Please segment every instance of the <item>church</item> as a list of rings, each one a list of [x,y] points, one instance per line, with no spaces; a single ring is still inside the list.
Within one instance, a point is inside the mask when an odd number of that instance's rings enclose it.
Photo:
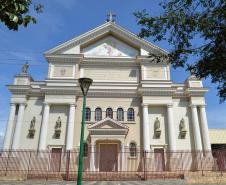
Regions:
[[[170,65],[167,61],[156,62],[148,54],[166,54],[166,51],[141,38],[120,26],[111,17],[107,22],[44,53],[48,66],[48,74],[45,80],[36,82],[28,72],[29,63],[24,65],[21,72],[14,77],[13,84],[7,86],[12,95],[10,103],[10,112],[4,142],[4,150],[27,150],[61,152],[70,150],[72,151],[79,147],[82,112],[82,104],[83,96],[77,79],[85,77],[94,79],[87,96],[85,116],[85,143],[84,148],[89,151],[85,156],[90,154],[90,168],[104,171],[106,167],[95,163],[95,152],[99,151],[100,159],[113,162],[117,161],[119,152],[129,151],[130,158],[135,158],[139,149],[159,154],[159,158],[164,158],[165,152],[190,151],[211,151],[205,107],[205,95],[209,89],[204,88],[201,80],[192,75],[187,78],[184,83],[171,82]],[[109,155],[100,155],[108,152]]]

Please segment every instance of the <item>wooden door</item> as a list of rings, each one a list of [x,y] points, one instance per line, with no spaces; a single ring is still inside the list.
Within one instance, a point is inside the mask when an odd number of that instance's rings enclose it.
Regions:
[[[100,144],[100,153],[99,166],[99,170],[102,171],[117,171],[117,144]]]
[[[51,171],[55,172],[59,172],[60,171],[61,163],[61,157],[62,149],[60,148],[52,148],[51,157],[51,161],[50,166],[51,164]]]
[[[165,170],[165,166],[164,153],[164,149],[154,149],[154,153],[155,165],[155,170],[158,171],[163,171]]]

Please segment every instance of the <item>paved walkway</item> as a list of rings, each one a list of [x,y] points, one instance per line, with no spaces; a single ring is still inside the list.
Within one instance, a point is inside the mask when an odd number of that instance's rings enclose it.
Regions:
[[[83,185],[187,185],[186,181],[182,180],[152,180],[150,181],[124,181],[120,182],[108,181],[108,182],[100,181],[90,182],[92,181],[84,182]],[[4,181],[0,181],[0,185],[76,185],[76,182],[56,181],[18,181],[20,182],[14,181],[8,182]],[[220,185],[218,184],[210,184],[213,185]],[[191,184],[194,185],[196,184]],[[207,185],[209,184],[204,184]],[[197,183],[196,185],[198,185]]]

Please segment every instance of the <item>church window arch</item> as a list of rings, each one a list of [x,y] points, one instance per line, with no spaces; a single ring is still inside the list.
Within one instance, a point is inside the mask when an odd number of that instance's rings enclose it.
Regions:
[[[112,119],[113,119],[113,112],[112,108],[107,108],[106,111],[106,117],[108,117]]]
[[[129,108],[127,112],[127,121],[134,121],[135,120],[134,115],[134,109],[133,108]]]
[[[102,120],[102,109],[99,107],[95,109],[95,121],[99,121]]]
[[[130,158],[131,157],[136,157],[137,155],[137,146],[135,142],[130,142],[129,147]]]
[[[124,112],[123,108],[118,108],[117,111],[117,121],[124,121]]]

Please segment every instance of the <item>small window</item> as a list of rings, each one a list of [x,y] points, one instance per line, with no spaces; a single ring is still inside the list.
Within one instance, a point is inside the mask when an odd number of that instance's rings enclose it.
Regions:
[[[101,108],[96,108],[95,111],[95,121],[99,121],[102,120],[102,112]]]
[[[113,119],[113,110],[111,108],[107,108],[106,111],[106,117],[108,117],[112,119]]]
[[[86,143],[84,143],[83,154],[84,157],[88,157],[88,144]]]
[[[135,120],[134,117],[134,109],[133,108],[129,108],[127,112],[127,121],[134,121]]]
[[[124,119],[124,112],[122,108],[118,108],[117,111],[117,120],[119,121],[123,121]]]
[[[91,112],[90,108],[86,108],[85,111],[85,119],[86,121],[90,121],[91,117]]]
[[[137,156],[137,152],[136,143],[135,142],[131,142],[129,146],[130,156],[131,157],[136,157]]]

